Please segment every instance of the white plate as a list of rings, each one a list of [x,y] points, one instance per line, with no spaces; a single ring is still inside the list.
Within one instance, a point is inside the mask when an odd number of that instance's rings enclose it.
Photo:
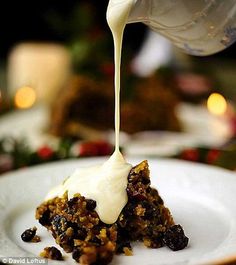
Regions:
[[[151,175],[152,185],[157,187],[166,204],[171,210],[176,222],[182,224],[190,241],[189,246],[182,251],[174,252],[165,247],[158,249],[148,249],[140,244],[134,244],[134,253],[133,257],[117,256],[113,259],[112,265],[132,265],[136,264],[155,265],[194,265],[207,264],[236,254],[236,174],[222,169],[174,160],[149,160]],[[34,220],[34,213],[36,206],[40,204],[49,189],[60,182],[71,173],[77,166],[94,164],[102,161],[106,158],[93,158],[54,163],[25,169],[7,174],[0,178],[0,257],[36,257],[46,246],[55,245],[48,232]],[[35,225],[38,227],[38,233],[43,241],[39,243],[26,243],[20,240],[21,233],[26,229]],[[75,264],[66,253],[66,258],[61,264]],[[127,159],[133,164],[139,163],[134,159]],[[58,261],[50,263],[59,265]]]
[[[51,141],[55,141],[55,139],[47,134],[46,133],[49,116],[49,112],[47,108],[43,106],[38,105],[30,109],[25,109],[10,112],[0,117],[0,137],[12,137],[16,139],[27,139],[27,144],[34,148],[41,146],[46,143],[50,143]]]
[[[186,148],[193,148],[199,146],[203,146],[213,148],[219,148],[229,140],[232,136],[232,129],[229,120],[223,116],[220,117],[209,113],[206,107],[200,105],[196,105],[181,103],[176,107],[176,114],[181,124],[182,132],[158,131],[152,131],[140,132],[132,135],[124,144],[124,152],[128,155],[133,156],[131,155],[168,156],[174,155]]]

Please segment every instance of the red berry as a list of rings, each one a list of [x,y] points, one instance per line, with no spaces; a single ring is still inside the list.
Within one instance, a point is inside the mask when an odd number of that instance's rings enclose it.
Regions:
[[[111,154],[112,150],[112,146],[108,143],[104,141],[96,141],[92,142],[85,142],[80,144],[79,155],[82,156],[100,156],[107,155]]]
[[[95,143],[89,142],[84,142],[83,144],[82,142],[79,148],[79,155],[82,156],[97,156],[98,154],[98,149],[96,145],[93,144]]]
[[[213,149],[209,151],[206,157],[206,161],[208,164],[212,164],[219,158],[220,152],[221,151]]]
[[[48,160],[48,159],[52,158],[52,157],[54,153],[54,151],[48,146],[44,146],[40,148],[37,151],[38,156],[42,159],[44,160]]]
[[[108,142],[102,141],[97,141],[99,142],[95,142],[96,147],[97,146],[99,155],[103,156],[104,155],[110,155],[112,153],[113,147]]]
[[[199,157],[199,153],[198,150],[194,149],[187,149],[183,151],[181,155],[181,158],[185,160],[194,161],[198,161]]]

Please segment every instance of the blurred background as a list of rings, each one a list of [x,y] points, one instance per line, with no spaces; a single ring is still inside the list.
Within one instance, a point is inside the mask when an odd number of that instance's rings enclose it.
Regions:
[[[0,173],[15,169],[40,163],[72,157],[107,155],[113,151],[114,107],[113,75],[114,73],[112,37],[106,22],[107,0],[100,0],[98,4],[91,0],[45,1],[10,1],[1,6],[0,27],[1,36],[0,51]],[[175,48],[164,38],[150,31],[144,24],[136,23],[127,26],[124,37],[122,63],[121,98],[121,144],[125,155],[172,157],[218,165],[231,169],[236,169],[236,109],[236,44],[215,55],[204,57],[190,56]]]

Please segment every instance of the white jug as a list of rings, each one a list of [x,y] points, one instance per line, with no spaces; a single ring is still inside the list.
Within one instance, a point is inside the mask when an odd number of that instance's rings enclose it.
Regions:
[[[127,23],[142,22],[149,26],[153,30],[166,37],[176,46],[182,49],[186,52],[193,55],[202,56],[209,55],[220,51],[231,45],[236,39],[236,0],[133,0],[134,2]]]

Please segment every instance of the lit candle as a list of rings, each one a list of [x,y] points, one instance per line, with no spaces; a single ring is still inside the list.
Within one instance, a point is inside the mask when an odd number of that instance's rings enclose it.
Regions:
[[[51,103],[56,97],[59,91],[66,83],[71,73],[71,59],[69,51],[64,47],[58,44],[46,43],[22,43],[13,48],[8,60],[8,92],[10,97],[13,97],[19,87],[29,86],[34,88],[37,95],[37,101],[41,101]]]

